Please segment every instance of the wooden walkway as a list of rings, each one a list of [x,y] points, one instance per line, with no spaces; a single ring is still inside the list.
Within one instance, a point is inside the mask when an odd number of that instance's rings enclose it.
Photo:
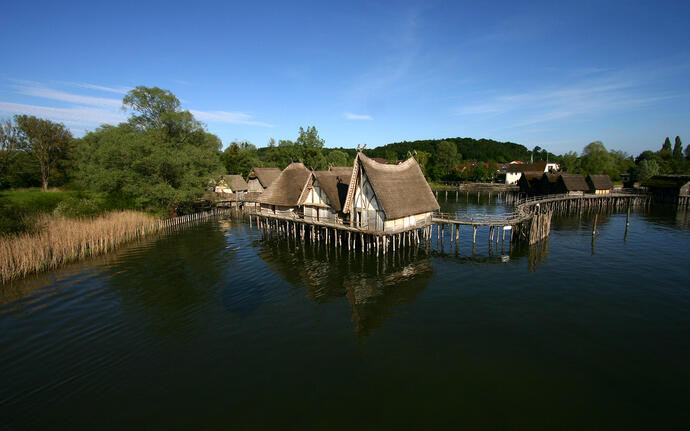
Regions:
[[[650,204],[650,196],[646,194],[613,193],[606,195],[547,195],[517,201],[513,211],[498,215],[475,215],[463,217],[456,214],[442,213],[435,213],[430,222],[409,226],[393,231],[374,231],[352,226],[342,223],[319,220],[301,215],[280,215],[260,212],[256,207],[244,207],[241,214],[249,218],[250,227],[255,227],[266,235],[276,234],[304,240],[319,241],[338,246],[346,245],[348,249],[360,249],[364,252],[386,253],[388,249],[394,251],[401,247],[430,243],[433,239],[442,240],[449,232],[452,239],[459,240],[461,226],[471,226],[473,230],[473,243],[476,243],[477,232],[480,227],[489,228],[489,242],[505,240],[508,231],[510,242],[525,240],[531,245],[549,237],[552,215],[556,213],[588,212],[615,209],[628,209]],[[233,200],[226,203],[239,210],[240,205],[251,202]]]
[[[473,226],[473,240],[476,241],[476,235],[478,227],[489,227],[490,240],[498,237],[497,230],[503,229],[503,237],[506,230],[510,230],[511,240],[516,238],[515,233],[519,234],[517,238],[526,239],[532,244],[546,238],[550,232],[551,217],[554,212],[565,212],[613,209],[626,209],[650,204],[650,197],[646,194],[636,194],[615,193],[603,195],[570,195],[566,194],[538,196],[519,201],[513,212],[500,215],[460,217],[456,214],[438,213],[432,220],[435,225],[450,225],[451,235],[459,237],[459,226]]]

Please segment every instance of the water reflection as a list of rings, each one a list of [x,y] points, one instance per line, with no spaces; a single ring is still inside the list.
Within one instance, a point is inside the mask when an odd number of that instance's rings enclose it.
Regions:
[[[397,307],[412,303],[428,285],[433,273],[431,262],[426,252],[418,248],[409,248],[401,252],[378,257],[365,255],[340,249],[280,239],[262,241],[259,255],[291,284],[304,287],[306,297],[317,303],[325,303],[337,298],[346,297],[352,310],[352,320],[355,333],[360,336],[367,336],[381,326],[388,317],[395,313]]]
[[[130,251],[115,264],[108,268],[104,277],[108,286],[114,288],[121,298],[123,308],[139,314],[150,329],[156,332],[195,333],[201,328],[205,309],[209,309],[218,303],[219,291],[225,283],[227,267],[224,263],[232,260],[236,251],[228,247],[223,232],[208,225],[187,227],[184,232],[165,236],[149,246]]]

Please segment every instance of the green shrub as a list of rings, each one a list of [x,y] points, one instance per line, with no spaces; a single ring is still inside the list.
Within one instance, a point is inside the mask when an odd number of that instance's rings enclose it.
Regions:
[[[91,217],[101,212],[101,209],[97,202],[93,199],[85,198],[70,197],[60,201],[53,211],[53,215],[71,218],[82,218]]]

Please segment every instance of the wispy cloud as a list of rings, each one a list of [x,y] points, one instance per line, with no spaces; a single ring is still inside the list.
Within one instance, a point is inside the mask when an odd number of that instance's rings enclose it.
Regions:
[[[103,124],[116,124],[125,120],[126,118],[125,114],[119,110],[115,110],[87,107],[58,108],[45,106],[22,104],[0,101],[0,112],[8,115],[21,114],[32,115],[47,118],[64,123],[70,126],[79,126],[83,127],[96,126]]]
[[[70,126],[87,127],[98,126],[105,123],[116,124],[126,120],[127,113],[123,112],[121,99],[104,97],[97,97],[55,89],[41,83],[23,80],[11,79],[17,85],[12,85],[15,94],[64,103],[68,104],[67,108],[62,105],[58,107],[27,103],[17,103],[13,101],[0,101],[0,113],[11,114],[23,114],[39,116],[62,122]],[[235,124],[264,127],[274,127],[274,125],[255,120],[250,114],[236,111],[217,111],[189,110],[197,119],[204,122],[215,123]],[[61,84],[92,90],[102,91],[119,94],[123,94],[128,91],[128,87],[111,87],[88,83],[81,83],[70,82]],[[75,131],[81,130],[72,128]]]
[[[83,88],[90,89],[119,94],[125,94],[132,88],[128,87],[111,87],[86,83],[71,83],[72,85]]]
[[[222,123],[237,124],[251,125],[265,127],[274,127],[273,125],[266,123],[253,120],[250,114],[240,112],[210,111],[190,110],[191,113],[198,119],[202,121]]]
[[[418,8],[412,8],[405,11],[392,11],[390,21],[391,31],[387,32],[377,43],[383,54],[377,62],[358,76],[353,84],[347,91],[347,99],[352,103],[359,105],[387,99],[389,94],[399,91],[399,84],[403,82],[415,65],[422,48],[422,43],[417,33],[423,11]]]
[[[344,117],[349,120],[373,120],[373,118],[369,115],[363,115],[351,113],[350,114],[349,112],[344,114]]]
[[[122,100],[116,99],[88,96],[77,94],[69,93],[44,87],[36,86],[18,86],[18,93],[29,96],[60,101],[89,106],[112,107],[119,108],[122,104]]]
[[[456,110],[456,114],[462,117],[495,121],[497,126],[505,128],[514,128],[570,118],[589,117],[602,114],[627,112],[673,98],[677,95],[646,91],[641,78],[625,73],[607,73],[603,70],[599,71],[591,70],[596,77],[560,85],[553,84],[536,87],[528,91],[517,93],[501,94],[483,98],[480,102],[466,104]]]

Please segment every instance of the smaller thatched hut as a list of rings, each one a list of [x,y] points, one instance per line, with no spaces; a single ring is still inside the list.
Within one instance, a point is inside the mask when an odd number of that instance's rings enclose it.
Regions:
[[[522,173],[517,183],[519,187],[521,193],[525,193],[530,196],[540,194],[540,183],[543,173],[539,171],[534,171],[532,172],[522,172]]]
[[[522,163],[508,164],[506,168],[506,177],[505,184],[517,184],[521,177],[523,173],[527,173],[538,172],[540,175],[545,172],[547,166],[546,162],[536,162],[532,163]]]
[[[560,174],[555,187],[555,193],[574,195],[582,195],[590,189],[583,175],[577,174]]]
[[[690,175],[656,175],[647,180],[643,184],[653,196],[654,202],[660,202],[675,203],[678,199],[679,196],[686,196],[690,195]]]
[[[256,200],[260,205],[262,213],[268,214],[289,215],[299,214],[299,201],[306,182],[309,177],[311,172],[301,163],[292,163],[286,167],[272,183],[264,191]]]
[[[345,218],[342,209],[346,199],[349,183],[351,178],[352,166],[347,169],[343,169],[341,174],[331,171],[315,171],[311,173],[303,190],[300,199],[300,205],[302,205],[305,219],[311,219],[316,221],[343,222]]]
[[[279,168],[269,168],[255,167],[250,170],[247,178],[248,190],[251,192],[261,193],[277,179],[281,172]]]
[[[557,181],[560,174],[554,173],[544,173],[540,179],[539,188],[539,194],[544,195],[555,193]]]
[[[214,189],[216,193],[232,194],[235,193],[237,198],[242,199],[244,193],[248,190],[248,186],[244,179],[239,175],[223,175],[216,185]]]
[[[610,179],[609,175],[589,175],[586,177],[586,181],[589,187],[589,192],[596,194],[610,194],[613,188],[613,184]]]

